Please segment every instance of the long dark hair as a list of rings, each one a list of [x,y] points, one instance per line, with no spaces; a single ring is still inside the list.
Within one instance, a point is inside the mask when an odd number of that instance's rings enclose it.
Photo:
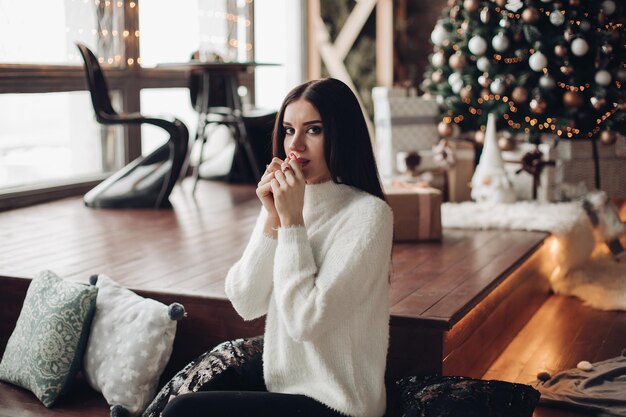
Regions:
[[[273,155],[282,159],[286,157],[284,147],[285,130],[283,126],[284,113],[287,106],[293,102],[303,98],[314,106],[320,114],[323,126],[325,159],[333,181],[339,183],[350,185],[385,200],[378,174],[370,137],[365,120],[357,99],[351,90],[345,83],[333,78],[326,78],[307,82],[296,87],[289,92],[283,102],[277,115],[272,137],[273,149]]]

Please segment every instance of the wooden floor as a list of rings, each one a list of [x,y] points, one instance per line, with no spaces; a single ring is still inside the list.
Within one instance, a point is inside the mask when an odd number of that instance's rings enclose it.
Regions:
[[[513,382],[534,383],[539,372],[545,371],[553,375],[558,372],[576,367],[578,362],[583,361],[595,362],[618,356],[626,346],[626,312],[596,310],[585,306],[575,298],[554,295],[548,299],[512,342],[502,353],[483,376],[484,379],[496,379]],[[534,417],[554,417],[579,415],[538,406]]]

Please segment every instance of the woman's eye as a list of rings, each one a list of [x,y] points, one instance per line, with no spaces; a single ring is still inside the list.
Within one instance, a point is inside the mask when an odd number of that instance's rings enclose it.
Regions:
[[[307,133],[316,135],[322,133],[322,128],[319,126],[312,126],[307,129]]]
[[[285,127],[285,134],[288,135],[293,135],[295,133],[295,129],[291,127]]]

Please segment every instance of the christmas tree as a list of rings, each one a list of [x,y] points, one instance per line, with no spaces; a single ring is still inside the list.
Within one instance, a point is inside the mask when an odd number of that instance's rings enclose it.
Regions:
[[[498,130],[521,133],[535,143],[543,132],[565,139],[600,139],[605,143],[614,143],[616,132],[624,132],[626,116],[623,85],[626,81],[624,10],[626,5],[623,0],[450,0],[431,35],[434,48],[422,88],[437,99],[442,109],[443,120],[439,132],[445,136],[451,135],[456,125],[464,132],[476,132],[476,142],[481,142],[481,126],[486,123],[488,112],[496,115]]]

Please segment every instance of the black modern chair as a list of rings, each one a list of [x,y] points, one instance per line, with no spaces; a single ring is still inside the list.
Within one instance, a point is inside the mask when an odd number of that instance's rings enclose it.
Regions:
[[[77,46],[84,60],[87,80],[97,121],[105,125],[125,125],[150,124],[164,129],[169,135],[168,141],[145,157],[139,157],[112,175],[87,193],[84,197],[85,205],[89,207],[110,208],[171,208],[169,196],[181,173],[189,145],[189,133],[187,127],[179,120],[173,117],[155,117],[145,116],[139,113],[118,113],[113,109],[106,80],[96,57],[85,45],[78,43]]]
[[[203,161],[203,153],[205,145],[209,137],[209,126],[213,124],[222,124],[229,128],[235,141],[235,152],[232,166],[225,180],[232,182],[255,183],[259,180],[265,165],[271,161],[271,136],[277,111],[258,109],[244,110],[237,91],[236,75],[229,73],[216,73],[204,78],[202,71],[192,71],[189,80],[190,101],[199,116],[198,127],[195,137],[195,143],[200,143],[199,160],[193,171],[194,182],[193,189],[194,194],[199,177],[199,168]],[[191,59],[197,58],[195,53]],[[204,85],[208,78],[208,86]]]

